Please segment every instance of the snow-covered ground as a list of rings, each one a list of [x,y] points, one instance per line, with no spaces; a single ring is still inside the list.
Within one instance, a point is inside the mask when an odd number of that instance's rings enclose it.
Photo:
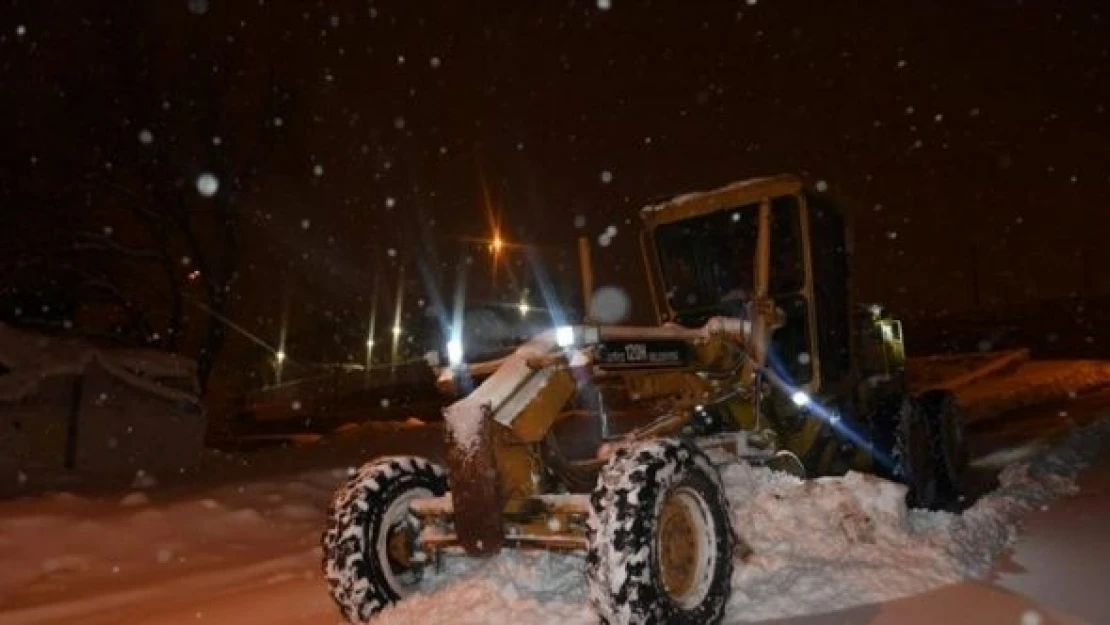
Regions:
[[[736,526],[753,553],[736,567],[728,618],[735,623],[803,618],[806,623],[910,623],[939,609],[970,610],[968,622],[1044,623],[1077,621],[1053,614],[1052,609],[1073,613],[1093,623],[1110,621],[1099,581],[1110,577],[1110,564],[1090,555],[1106,544],[1105,515],[1110,506],[1110,468],[1103,466],[1091,497],[1061,500],[1046,512],[1040,509],[1063,495],[1074,493],[1077,473],[1110,448],[1110,417],[1084,427],[1062,442],[1029,444],[1042,431],[1093,421],[1092,414],[1060,416],[1054,411],[1019,425],[1024,449],[996,449],[982,466],[1001,467],[1000,485],[961,515],[905,509],[902,486],[860,474],[804,482],[762,469],[734,466],[723,473]],[[243,475],[240,483],[187,489],[147,484],[127,495],[83,497],[63,493],[0,503],[0,624],[20,625],[235,623],[334,625],[341,622],[320,577],[318,540],[326,504],[347,469],[305,470],[311,457],[318,467],[343,463],[350,432],[329,443],[256,456],[255,472]],[[375,623],[529,623],[566,625],[597,622],[587,603],[582,558],[543,552],[507,552],[489,561],[454,559],[426,581],[421,592],[383,614]],[[1059,397],[1104,383],[1110,376],[1103,366],[1082,364],[1051,368],[1031,364],[1005,379],[980,381],[961,394],[987,407],[1000,402],[1010,407]],[[369,441],[404,440],[427,446],[422,429],[441,436],[443,429],[411,423],[392,426],[397,432],[373,431]],[[1015,542],[1017,523],[1027,517],[1032,520],[1011,561],[1000,559]],[[994,430],[1012,426],[1002,420],[989,422]],[[1081,536],[1083,548],[1067,546]]]
[[[0,621],[6,624],[143,623],[338,623],[319,576],[317,542],[324,505],[345,471],[312,471],[292,480],[259,481],[216,489],[199,496],[163,500],[155,493],[137,493],[113,500],[79,498],[65,495],[0,504]],[[960,515],[905,509],[902,486],[861,474],[805,482],[766,470],[737,465],[723,473],[736,525],[754,553],[736,569],[728,620],[738,623],[820,613],[895,600],[989,574],[995,561],[1015,541],[1015,524],[1025,515],[1074,490],[1075,476],[1110,445],[1110,420],[1101,420],[1031,461],[1014,464],[1002,471],[1000,487]],[[587,604],[580,557],[540,552],[510,552],[486,562],[455,559],[425,583],[424,591],[383,614],[375,623],[546,623],[562,625],[597,622]]]

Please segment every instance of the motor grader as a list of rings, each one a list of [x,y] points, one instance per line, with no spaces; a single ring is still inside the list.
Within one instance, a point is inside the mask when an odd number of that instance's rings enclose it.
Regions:
[[[850,289],[848,218],[828,193],[815,192],[796,177],[785,175],[738,182],[715,190],[676,197],[643,209],[642,251],[659,326],[635,327],[586,323],[550,328],[494,363],[451,363],[442,380],[472,390],[446,409],[446,468],[417,457],[381,457],[356,470],[334,498],[323,537],[324,567],[333,598],[351,622],[363,622],[420,587],[421,580],[447,556],[490,557],[507,548],[541,548],[582,552],[593,605],[603,623],[716,623],[724,616],[734,567],[745,566],[744,527],[733,526],[717,467],[741,461],[807,477],[866,471],[906,483],[910,505],[934,508],[949,507],[958,497],[965,458],[962,417],[951,395],[941,390],[912,398],[905,385],[902,325],[878,306],[855,303]]]

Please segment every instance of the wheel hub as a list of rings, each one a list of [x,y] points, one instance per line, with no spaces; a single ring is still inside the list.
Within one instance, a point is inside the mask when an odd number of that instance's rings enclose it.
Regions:
[[[661,580],[665,591],[680,605],[697,604],[706,592],[704,581],[709,578],[714,557],[710,544],[712,539],[711,524],[706,510],[698,495],[687,489],[681,489],[668,495],[660,511],[657,535],[657,554]]]
[[[423,564],[415,558],[419,531],[419,524],[408,510],[410,500],[419,497],[428,497],[432,494],[424,488],[412,490],[401,497],[390,506],[384,515],[382,531],[379,533],[377,550],[381,569],[391,589],[400,597],[404,596],[423,578]]]

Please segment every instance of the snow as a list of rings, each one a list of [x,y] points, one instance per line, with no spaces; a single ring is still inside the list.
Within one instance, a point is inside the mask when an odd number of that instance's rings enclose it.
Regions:
[[[1110,420],[1104,420],[1073,435],[1060,446],[1032,460],[1010,466],[1002,473],[1000,489],[987,495],[962,515],[906,509],[903,486],[856,472],[843,477],[803,481],[787,475],[744,465],[729,466],[722,475],[733,510],[734,525],[753,553],[735,569],[728,621],[734,623],[803,616],[903,598],[987,575],[998,557],[1015,541],[1016,526],[1023,516],[1074,490],[1074,477],[1110,446]],[[445,572],[425,581],[421,593],[384,612],[374,625],[410,623],[596,623],[596,618],[585,601],[585,583],[579,556],[508,550],[489,562],[453,559]]]
[[[785,176],[761,177],[738,181],[717,189],[689,193],[680,195],[658,204],[644,207],[641,212],[647,214],[698,201],[724,193],[735,193],[752,190],[762,185],[779,183],[784,184],[800,185],[799,181],[792,176],[784,175]]]
[[[1093,623],[1102,621],[1110,612],[1110,595],[1103,592],[1092,592],[1082,584],[1075,583],[1077,579],[1105,580],[1108,566],[1106,555],[1110,553],[1110,534],[1106,530],[1106,519],[1110,518],[1110,459],[1105,459],[1098,467],[1081,475],[1078,481],[1083,496],[1067,499],[1033,512],[1024,522],[1022,532],[1012,554],[1000,567],[998,583],[1002,587],[1034,597],[1046,605],[1064,609]]]
[[[323,518],[323,510],[337,484],[346,476],[343,470],[311,472],[289,480],[226,486],[193,498],[172,499],[163,493],[131,493],[121,499],[98,499],[78,497],[64,493],[48,498],[0,503],[0,611],[19,613],[58,595],[82,588],[132,588],[150,579],[206,572],[234,563],[263,561],[275,555],[315,551]],[[0,620],[6,624],[22,621],[7,613]]]
[[[556,347],[555,330],[550,330],[539,335],[522,345],[501,363],[497,370],[469,395],[446,408],[444,413],[450,435],[462,449],[473,449],[477,445],[481,431],[481,426],[487,410],[495,410],[503,404],[536,373],[529,364],[529,360],[547,355]],[[538,393],[543,387],[534,385],[532,390]]]
[[[0,504],[0,621],[10,625],[137,622],[171,625],[195,621],[199,612],[207,622],[337,624],[339,620],[318,574],[318,537],[325,506],[346,470],[307,472],[294,478],[231,485],[185,497],[154,491],[107,499],[91,499],[66,494]],[[1075,490],[1076,475],[1110,447],[1109,418],[1077,432],[1054,449],[1003,470],[1000,487],[961,515],[905,509],[902,486],[863,474],[806,481],[740,464],[722,472],[736,528],[753,552],[737,564],[727,622],[735,623],[822,613],[929,592],[925,597],[981,598],[1008,606],[1014,623],[1029,606],[995,589],[965,580],[987,575],[1000,555],[1015,542],[1017,522],[1046,506]],[[507,550],[489,561],[452,557],[422,582],[419,592],[376,618],[375,625],[410,623],[529,623],[557,625],[597,623],[587,601],[582,556],[534,550]],[[1096,520],[1085,525],[1097,539],[1103,530]],[[1045,622],[1057,622],[1038,609]]]
[[[960,403],[965,406],[971,420],[980,421],[996,417],[1009,410],[1073,397],[1110,385],[1110,363],[1097,361],[1033,361],[1025,364],[1013,374],[980,380],[957,392]]]
[[[218,191],[219,185],[218,179],[212,173],[203,173],[196,178],[196,187],[199,194],[205,197],[212,197]]]
[[[24,331],[0,322],[0,362],[12,370],[0,380],[0,402],[18,402],[36,393],[41,383],[48,377],[82,374],[90,363],[96,362],[115,377],[131,385],[168,400],[194,404],[197,400],[196,393],[185,392],[156,382],[156,378],[183,378],[195,388],[195,363],[180,357],[155,350],[133,349],[100,350],[84,341],[75,339],[59,339]]]

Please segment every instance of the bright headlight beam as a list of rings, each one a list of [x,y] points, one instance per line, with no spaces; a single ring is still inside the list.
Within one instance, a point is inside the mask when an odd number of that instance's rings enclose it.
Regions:
[[[556,342],[558,346],[564,348],[572,346],[575,344],[575,335],[573,326],[561,326],[556,328]]]
[[[461,341],[457,339],[452,339],[447,342],[446,348],[448,361],[450,365],[455,366],[461,364],[463,360],[463,346]]]
[[[794,404],[799,407],[804,407],[808,405],[811,400],[810,396],[806,393],[802,391],[796,391],[791,395],[791,399]]]

